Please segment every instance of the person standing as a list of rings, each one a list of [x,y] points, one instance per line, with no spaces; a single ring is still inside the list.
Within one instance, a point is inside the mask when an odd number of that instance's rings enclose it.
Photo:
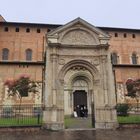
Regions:
[[[76,107],[77,116],[80,117],[80,106],[78,104]]]
[[[84,106],[84,117],[88,117],[88,110],[86,106]]]
[[[74,117],[77,118],[78,117],[76,109],[76,107],[74,107]]]

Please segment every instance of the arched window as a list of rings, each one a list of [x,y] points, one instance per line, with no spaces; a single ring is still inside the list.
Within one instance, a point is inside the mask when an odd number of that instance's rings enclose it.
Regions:
[[[26,59],[27,61],[31,61],[32,59],[32,50],[31,49],[27,49],[26,52]]]
[[[133,53],[131,57],[132,61],[132,64],[137,64],[137,57],[136,53]]]
[[[117,53],[113,53],[111,54],[112,64],[118,64],[118,57]]]
[[[8,60],[9,58],[9,50],[6,48],[5,47],[2,51],[2,60]]]

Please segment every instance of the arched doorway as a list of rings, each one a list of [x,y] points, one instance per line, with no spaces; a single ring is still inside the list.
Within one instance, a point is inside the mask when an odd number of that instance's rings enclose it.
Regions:
[[[91,120],[94,120],[92,124],[96,128],[100,128],[107,127],[106,122],[107,121],[109,121],[111,127],[114,123],[111,124],[110,120],[113,120],[112,116],[113,110],[115,115],[115,109],[113,109],[107,106],[103,106],[109,101],[109,103],[114,103],[112,100],[107,100],[111,97],[107,95],[114,89],[108,89],[108,84],[106,83],[111,81],[106,81],[106,76],[102,74],[102,75],[100,75],[98,70],[96,67],[89,62],[85,60],[74,60],[67,62],[63,67],[59,68],[58,75],[52,74],[53,71],[50,71],[52,77],[52,81],[49,80],[47,81],[51,86],[51,81],[53,85],[51,88],[48,86],[49,90],[46,92],[50,95],[46,96],[50,99],[47,103],[53,106],[50,109],[48,106],[46,113],[46,119],[48,123],[48,128],[51,127],[67,128],[71,128],[70,127],[66,127],[65,122],[66,122],[65,117],[69,116],[71,117],[74,112],[73,111],[73,101],[74,95],[73,97],[75,91],[78,92],[84,90],[87,94],[87,102],[88,112],[93,116],[89,119],[90,121],[90,127],[91,125]],[[77,126],[76,128],[89,128],[89,123],[85,123],[85,119],[79,119],[80,125],[75,125]],[[100,76],[102,76],[103,79],[100,80]],[[84,124],[86,124],[86,127],[84,126],[80,126]],[[111,99],[114,99],[112,94]],[[81,124],[81,120],[83,120],[83,121]],[[105,73],[104,69],[102,69]],[[49,113],[49,117],[47,116]],[[77,120],[74,122],[78,122]],[[52,66],[55,66],[55,62],[54,65]],[[50,74],[47,75],[50,76]]]
[[[73,103],[74,109],[72,110],[76,110],[77,113],[77,117],[86,117],[88,112],[86,111],[85,113],[85,111],[82,113],[80,112],[82,108],[83,111],[85,107],[87,111],[88,110],[87,105],[87,92],[84,90],[77,90],[73,92]]]
[[[86,114],[82,114],[80,113],[81,109],[82,109],[86,108],[88,111],[88,104],[87,106],[88,99],[87,99],[89,88],[87,81],[85,80],[86,78],[87,77],[79,76],[75,78],[74,77],[73,87],[72,85],[73,91],[73,111],[76,110],[77,112],[78,117],[84,117],[86,115],[87,117],[87,112]]]
[[[69,121],[69,119],[72,123],[73,124],[69,124],[65,123],[65,128],[84,128],[88,128],[92,127],[92,116],[91,118],[92,108],[93,98],[94,94],[93,93],[93,89],[92,85],[93,85],[91,78],[91,76],[89,72],[85,70],[83,71],[84,70],[75,71],[75,69],[72,73],[72,71],[68,71],[65,78],[64,79],[65,83],[64,102],[64,108],[65,122]],[[75,113],[77,114],[75,117]],[[68,88],[68,92],[67,90]]]

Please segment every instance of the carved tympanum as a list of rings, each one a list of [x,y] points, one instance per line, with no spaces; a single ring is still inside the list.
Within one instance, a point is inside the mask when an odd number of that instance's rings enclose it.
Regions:
[[[78,45],[96,45],[97,43],[97,42],[96,38],[89,33],[83,30],[78,29],[70,31],[64,35],[61,42],[63,43],[61,44],[65,44]]]

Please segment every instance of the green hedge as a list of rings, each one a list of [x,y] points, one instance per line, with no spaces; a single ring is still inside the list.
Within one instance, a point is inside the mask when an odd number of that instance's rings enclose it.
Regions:
[[[129,105],[127,104],[117,104],[116,108],[117,112],[117,115],[120,116],[128,116]]]
[[[121,123],[129,123],[127,124],[131,123],[130,124],[136,123],[140,123],[140,115],[135,115],[137,116],[118,116],[118,122]]]

